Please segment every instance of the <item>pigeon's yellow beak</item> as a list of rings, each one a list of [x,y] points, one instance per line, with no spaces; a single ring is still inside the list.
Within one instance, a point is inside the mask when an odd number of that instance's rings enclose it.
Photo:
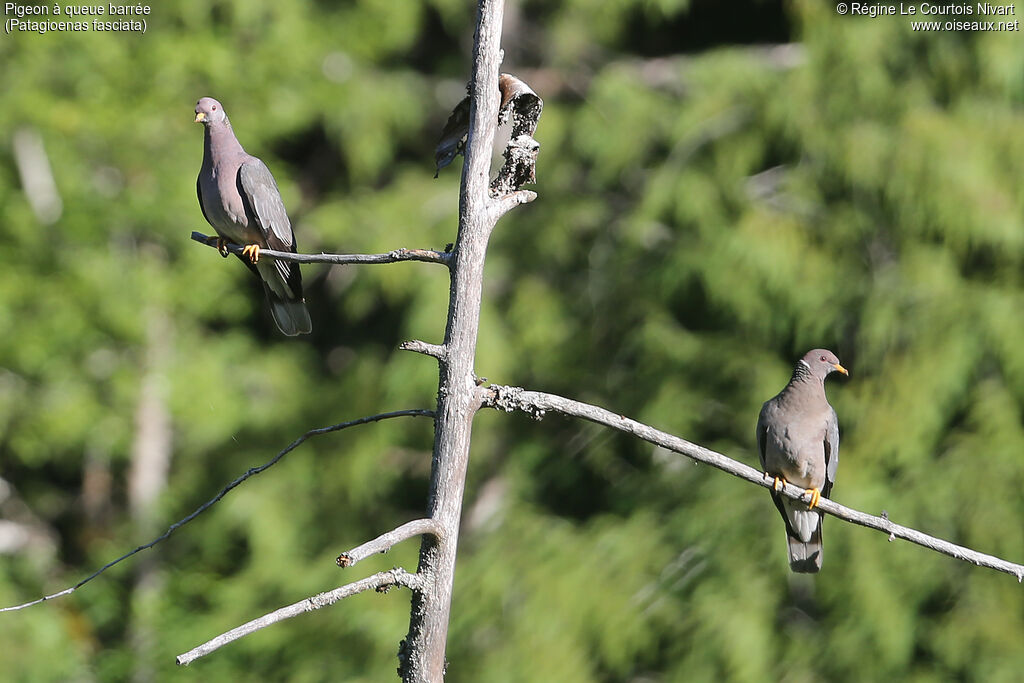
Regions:
[[[848,370],[838,363],[837,363],[833,365],[835,369],[845,375],[849,376],[849,374]],[[198,116],[197,119],[198,121]]]
[[[195,117],[194,122],[202,122],[206,119],[206,115],[205,112],[197,112]]]

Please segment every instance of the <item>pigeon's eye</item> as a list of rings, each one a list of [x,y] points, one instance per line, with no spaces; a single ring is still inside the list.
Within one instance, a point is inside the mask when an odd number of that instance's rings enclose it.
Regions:
[[[211,109],[212,111],[216,111],[217,107],[215,104]]]
[[[827,359],[823,354],[821,357],[820,355],[820,360],[824,362],[828,361],[827,360]]]

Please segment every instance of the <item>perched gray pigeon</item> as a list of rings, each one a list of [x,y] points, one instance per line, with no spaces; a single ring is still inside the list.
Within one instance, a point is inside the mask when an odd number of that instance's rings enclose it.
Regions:
[[[222,105],[213,98],[205,97],[197,102],[195,121],[204,124],[204,157],[197,181],[199,203],[204,216],[219,236],[221,255],[228,257],[224,243],[229,242],[245,246],[244,256],[238,256],[263,282],[272,315],[281,332],[289,336],[310,333],[311,321],[303,298],[301,278],[298,264],[270,259],[259,261],[260,248],[296,253],[296,243],[282,199],[272,174],[261,160],[246,153],[237,139]]]
[[[834,370],[849,375],[832,351],[816,349],[808,352],[797,362],[791,380],[780,393],[765,403],[760,412],[756,430],[761,466],[776,481],[771,493],[774,502],[785,521],[791,570],[800,573],[818,573],[822,564],[822,531],[823,513],[814,509],[821,495],[828,498],[835,479],[839,456],[839,431],[836,413],[827,400],[824,388],[824,379]],[[811,498],[808,504],[785,497],[779,493],[784,481],[806,488]]]

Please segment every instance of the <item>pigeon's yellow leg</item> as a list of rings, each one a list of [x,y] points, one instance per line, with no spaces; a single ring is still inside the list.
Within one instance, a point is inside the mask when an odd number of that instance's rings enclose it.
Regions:
[[[816,488],[806,489],[804,494],[810,495],[810,500],[808,503],[808,509],[810,510],[815,508],[818,504],[821,496],[820,489]]]
[[[765,476],[766,478],[772,476],[773,482],[772,489],[777,492],[783,490],[786,483],[787,483],[785,479],[777,476],[773,476],[768,473],[766,471]]]
[[[256,244],[251,244],[243,247],[243,255],[247,256],[254,265],[258,263],[260,250],[260,246]]]

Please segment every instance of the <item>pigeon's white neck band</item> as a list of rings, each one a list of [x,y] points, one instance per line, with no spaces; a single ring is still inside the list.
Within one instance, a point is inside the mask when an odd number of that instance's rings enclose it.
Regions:
[[[797,362],[803,365],[810,371],[811,367],[805,360],[801,359]]]

